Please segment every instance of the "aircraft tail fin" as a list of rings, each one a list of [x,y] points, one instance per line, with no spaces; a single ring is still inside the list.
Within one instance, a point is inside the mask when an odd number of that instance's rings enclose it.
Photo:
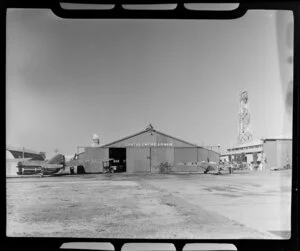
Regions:
[[[60,154],[58,154],[56,155],[49,160],[48,160],[47,164],[63,164],[65,163],[65,159],[64,155]]]

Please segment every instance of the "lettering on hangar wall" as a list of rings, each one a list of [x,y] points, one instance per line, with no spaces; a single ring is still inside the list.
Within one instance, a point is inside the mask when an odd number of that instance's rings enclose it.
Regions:
[[[153,146],[173,146],[173,143],[159,143],[155,142],[143,143],[138,142],[136,143],[127,143],[124,145],[129,146],[138,147]]]

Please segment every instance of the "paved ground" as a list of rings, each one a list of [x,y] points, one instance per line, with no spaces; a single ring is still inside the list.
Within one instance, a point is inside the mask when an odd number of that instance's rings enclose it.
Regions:
[[[150,174],[136,175],[122,174],[72,175],[55,177],[7,178],[7,236],[36,236],[126,238],[272,238],[289,238],[290,220],[291,182],[291,170],[275,172],[260,172],[217,175],[193,174]]]

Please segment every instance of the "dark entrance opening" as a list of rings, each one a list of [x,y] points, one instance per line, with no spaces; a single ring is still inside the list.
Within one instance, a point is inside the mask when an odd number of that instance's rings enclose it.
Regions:
[[[111,161],[112,164],[110,164],[116,167],[115,173],[116,172],[126,172],[126,148],[109,148],[109,158],[114,160]]]
[[[83,166],[78,166],[77,169],[77,174],[85,174],[85,170]]]

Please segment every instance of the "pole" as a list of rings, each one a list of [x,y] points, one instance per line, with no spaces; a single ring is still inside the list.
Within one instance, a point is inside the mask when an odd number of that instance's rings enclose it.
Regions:
[[[149,159],[150,163],[150,174],[151,172],[151,168],[152,170],[151,165],[151,147],[148,149],[150,149],[149,152],[149,156],[150,154],[149,158],[150,160]]]

